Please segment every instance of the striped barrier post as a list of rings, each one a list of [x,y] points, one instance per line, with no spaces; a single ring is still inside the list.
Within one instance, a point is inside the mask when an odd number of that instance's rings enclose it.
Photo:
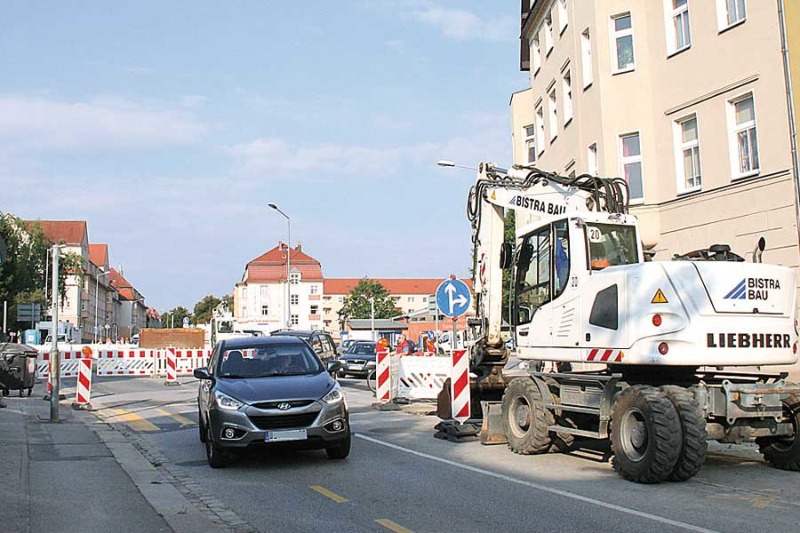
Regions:
[[[177,359],[176,352],[175,348],[166,348],[166,378],[165,385],[170,386],[175,385],[179,385],[177,378]]]
[[[92,369],[92,360],[90,356],[86,358],[80,359],[78,379],[76,389],[76,398],[72,408],[79,409],[91,409],[90,399],[91,395]]]
[[[451,387],[451,405],[453,418],[460,423],[463,423],[470,418],[470,405],[471,401],[469,383],[469,359],[466,350],[454,350],[452,356]]]
[[[388,349],[380,349],[377,353],[376,380],[377,382],[376,389],[376,397],[379,403],[387,403],[391,402],[391,395],[392,391],[390,374],[391,362]]]

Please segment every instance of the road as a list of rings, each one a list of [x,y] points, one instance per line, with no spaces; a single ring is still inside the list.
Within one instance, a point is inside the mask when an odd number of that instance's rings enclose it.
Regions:
[[[329,461],[323,451],[264,450],[247,454],[226,469],[213,470],[206,465],[203,445],[197,440],[196,381],[185,377],[178,387],[164,387],[162,380],[98,378],[93,386],[93,415],[121,429],[191,500],[238,530],[296,532],[333,531],[374,532],[472,532],[501,530],[505,533],[543,531],[796,531],[800,522],[800,474],[776,470],[766,466],[752,446],[713,444],[705,468],[689,482],[640,485],[624,481],[614,473],[601,446],[588,447],[568,455],[516,456],[503,445],[483,446],[476,442],[458,444],[433,438],[436,417],[402,411],[380,411],[371,407],[373,399],[362,380],[343,379],[355,437],[350,457],[343,461]]]

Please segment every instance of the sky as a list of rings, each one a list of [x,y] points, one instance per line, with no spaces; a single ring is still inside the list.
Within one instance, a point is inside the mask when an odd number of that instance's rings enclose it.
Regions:
[[[472,170],[436,167],[437,160],[447,159],[468,167],[487,160],[506,166],[511,161],[510,96],[527,85],[527,74],[519,71],[519,2],[474,0],[319,0],[61,1],[2,0],[0,12],[0,211],[26,219],[87,221],[90,243],[107,243],[111,262],[145,296],[147,304],[163,311],[181,305],[190,309],[206,295],[231,294],[247,263],[288,238],[288,221],[267,205],[272,202],[290,217],[291,243],[321,262],[325,278],[446,278],[451,274],[469,277],[471,234],[465,211],[467,194],[476,174]]]

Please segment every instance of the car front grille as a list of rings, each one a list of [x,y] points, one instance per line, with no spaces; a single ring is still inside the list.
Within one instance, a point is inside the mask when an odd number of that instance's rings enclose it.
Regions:
[[[253,424],[261,430],[283,429],[296,428],[302,428],[307,427],[312,424],[320,412],[311,412],[313,413],[290,414],[271,416],[265,416],[251,415],[249,418]]]
[[[293,408],[300,407],[304,407],[314,403],[314,400],[307,399],[305,400],[277,401],[263,402],[252,404],[254,408],[255,407],[261,409],[277,409],[279,404],[288,403]]]

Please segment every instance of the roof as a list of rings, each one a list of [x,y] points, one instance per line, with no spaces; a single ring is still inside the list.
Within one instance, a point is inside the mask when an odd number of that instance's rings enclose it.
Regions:
[[[54,243],[58,243],[62,242],[68,245],[75,246],[81,246],[86,238],[87,234],[87,225],[85,221],[61,221],[37,220],[35,221],[25,221],[27,224],[35,222],[40,224],[45,237]]]
[[[391,278],[329,278],[324,280],[324,286],[323,293],[326,295],[349,294],[358,283],[365,279],[382,284],[390,295],[430,295],[435,294],[438,287],[444,280],[439,278],[420,278],[416,279],[412,278],[399,279]],[[472,291],[472,280],[462,279],[468,286]]]
[[[276,281],[286,280],[286,251],[288,246],[280,241],[277,246],[247,263],[245,275],[246,281],[251,282]],[[321,264],[318,260],[302,252],[302,247],[299,243],[295,248],[289,247],[290,253],[289,260],[291,272],[299,271],[303,281],[323,281]]]
[[[112,267],[110,270],[109,281],[110,284],[117,289],[120,299],[123,300],[132,301],[137,299],[134,293],[133,287],[117,270]]]
[[[99,267],[105,267],[108,263],[108,244],[89,244],[89,258],[90,262]]]

